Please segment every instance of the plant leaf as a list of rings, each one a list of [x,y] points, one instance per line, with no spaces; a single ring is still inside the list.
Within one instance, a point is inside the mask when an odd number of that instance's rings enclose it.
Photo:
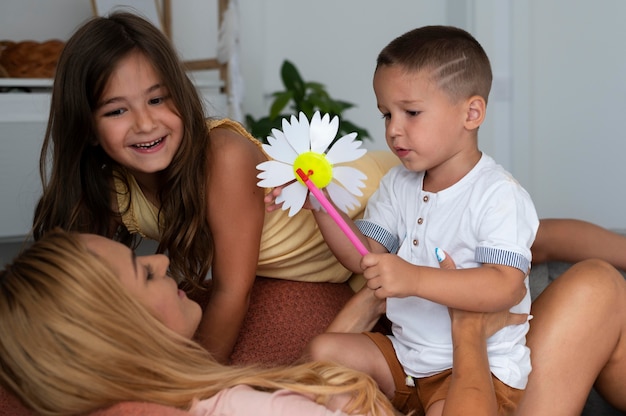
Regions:
[[[278,116],[293,97],[293,91],[286,91],[284,92],[274,93],[275,98],[271,106],[269,118],[274,120]]]
[[[292,91],[293,95],[293,99],[297,101],[301,100],[305,94],[305,84],[299,72],[295,66],[289,61],[285,60],[282,65],[281,70],[281,78],[284,85],[287,90]]]

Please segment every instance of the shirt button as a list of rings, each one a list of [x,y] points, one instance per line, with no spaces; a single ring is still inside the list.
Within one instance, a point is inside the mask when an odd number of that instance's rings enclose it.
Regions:
[[[424,222],[423,218],[419,218],[417,221],[417,224],[421,225],[422,223],[423,225],[423,220]]]
[[[419,243],[417,239],[414,239],[412,242],[414,246],[417,246]]]
[[[429,200],[429,196],[427,195],[426,194],[423,198],[424,203],[425,202],[428,202]]]

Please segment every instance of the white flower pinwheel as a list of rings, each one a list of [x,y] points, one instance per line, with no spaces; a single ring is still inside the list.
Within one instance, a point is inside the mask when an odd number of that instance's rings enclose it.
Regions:
[[[282,204],[283,211],[289,209],[289,216],[295,215],[304,205],[308,192],[308,188],[296,173],[298,169],[302,169],[319,189],[326,188],[329,196],[337,208],[345,212],[360,204],[355,196],[362,196],[360,188],[364,187],[365,175],[356,168],[337,165],[355,160],[366,154],[366,149],[360,148],[361,142],[356,139],[357,133],[346,134],[330,146],[338,131],[340,119],[336,116],[331,119],[328,113],[321,117],[319,111],[314,114],[310,122],[302,111],[297,119],[293,114],[290,120],[282,119],[282,130],[272,129],[273,136],[267,137],[268,143],[262,147],[273,160],[260,163],[256,168],[261,171],[256,177],[260,179],[258,187],[276,187],[291,183],[284,187],[276,202]]]

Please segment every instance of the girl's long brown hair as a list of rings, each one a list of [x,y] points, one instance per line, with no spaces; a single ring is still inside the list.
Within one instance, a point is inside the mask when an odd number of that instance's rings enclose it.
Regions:
[[[263,391],[285,389],[309,395],[323,405],[332,395],[346,394],[351,400],[346,411],[377,415],[392,414],[391,406],[371,378],[361,373],[328,363],[312,363],[280,368],[230,367],[218,363],[198,344],[175,333],[151,315],[126,289],[107,263],[88,249],[78,234],[53,229],[20,255],[0,273],[0,383],[39,415],[71,415],[84,414],[125,401],[147,402],[188,409],[193,400],[210,398],[222,389],[244,384]]]
[[[122,224],[112,180],[116,170],[123,170],[98,145],[93,115],[105,86],[117,63],[133,52],[140,52],[150,60],[169,92],[184,126],[184,133],[179,149],[172,162],[160,175],[161,186],[157,196],[160,202],[159,219],[163,226],[158,252],[167,252],[171,260],[171,271],[179,279],[198,281],[204,279],[212,263],[213,243],[207,220],[207,187],[209,171],[206,161],[210,159],[210,142],[202,102],[169,40],[155,27],[141,17],[128,13],[116,13],[106,17],[96,17],[87,22],[68,40],[60,57],[53,88],[49,118],[40,158],[40,174],[43,187],[43,194],[36,208],[33,224],[33,236],[37,240],[54,227],[92,233],[115,238],[129,246],[138,243]]]

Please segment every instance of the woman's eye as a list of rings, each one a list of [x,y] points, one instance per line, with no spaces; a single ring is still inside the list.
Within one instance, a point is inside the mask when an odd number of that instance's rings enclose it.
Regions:
[[[148,280],[148,281],[153,279],[154,275],[152,268],[149,266],[147,266],[146,269],[146,280]]]

